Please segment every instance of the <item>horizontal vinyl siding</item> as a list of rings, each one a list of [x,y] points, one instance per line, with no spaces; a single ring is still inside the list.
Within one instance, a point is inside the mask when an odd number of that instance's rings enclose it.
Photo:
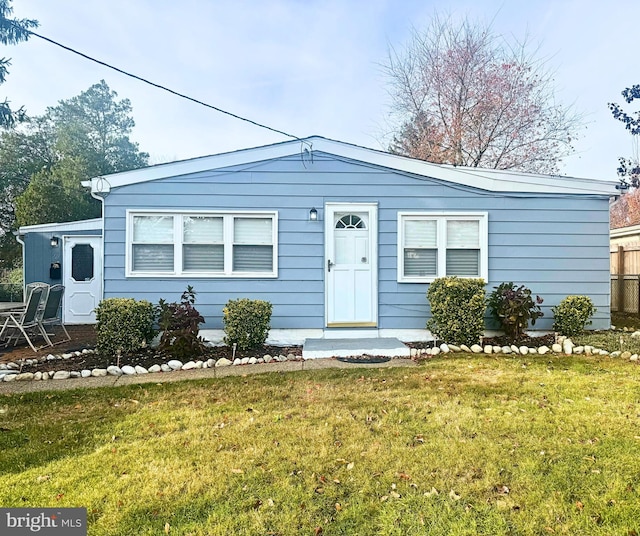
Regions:
[[[196,306],[206,318],[206,328],[221,328],[222,308],[228,299],[244,297],[269,300],[274,305],[272,323],[273,328],[324,328],[325,272],[324,245],[324,207],[327,202],[378,202],[379,328],[424,328],[430,313],[426,295],[428,284],[397,283],[397,211],[489,212],[489,272],[488,291],[505,280],[524,285],[543,297],[545,317],[536,323],[536,328],[550,329],[553,323],[550,308],[569,294],[588,294],[598,309],[593,327],[609,327],[609,270],[608,199],[595,197],[500,194],[410,176],[384,169],[316,154],[312,163],[293,157],[239,167],[153,181],[113,189],[105,200],[105,296],[131,296],[156,302],[161,298],[176,301],[189,283],[197,292]],[[278,279],[187,278],[124,278],[126,209],[217,210],[276,210],[278,214]],[[320,222],[308,222],[311,207],[318,209]]]
[[[61,279],[54,280],[50,279],[50,265],[55,262],[60,263],[62,269],[63,264],[63,254],[64,250],[62,236],[100,236],[101,230],[82,230],[80,231],[64,231],[29,232],[24,235],[24,284],[28,284],[34,282],[44,282],[50,284],[57,284],[62,283]],[[51,247],[50,243],[52,236],[56,236],[60,239],[58,247]]]

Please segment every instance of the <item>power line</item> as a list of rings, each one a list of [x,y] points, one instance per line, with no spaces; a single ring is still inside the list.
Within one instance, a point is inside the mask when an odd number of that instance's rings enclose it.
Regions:
[[[47,37],[39,34],[31,30],[27,30],[29,34],[41,39],[84,58],[132,78],[185,99],[227,115],[239,120],[247,122],[256,126],[303,142],[303,140],[297,136],[288,133],[268,126],[225,110],[171,89],[165,86],[156,83],[92,57]]]

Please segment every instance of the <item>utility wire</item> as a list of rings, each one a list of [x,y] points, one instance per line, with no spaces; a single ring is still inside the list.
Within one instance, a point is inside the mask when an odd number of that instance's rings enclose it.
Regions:
[[[27,30],[29,34],[48,42],[70,52],[120,73],[177,96],[193,102],[240,120],[285,136],[291,138],[304,142],[301,138],[283,131],[268,126],[217,107],[166,87],[114,66],[90,56],[47,37],[39,34],[31,30]]]

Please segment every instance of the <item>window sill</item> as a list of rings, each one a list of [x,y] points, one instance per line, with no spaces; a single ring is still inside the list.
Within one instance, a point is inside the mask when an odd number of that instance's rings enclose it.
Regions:
[[[438,277],[432,277],[426,278],[400,278],[396,281],[399,283],[432,283]]]
[[[399,283],[427,283],[425,284],[431,283],[437,279],[447,277],[453,277],[455,276],[448,276],[443,275],[443,276],[426,277],[418,278],[398,278],[397,281]],[[482,278],[486,280],[487,278],[480,275],[467,276],[457,275],[456,277],[462,279],[477,279]]]
[[[218,273],[211,273],[193,272],[176,274],[172,272],[149,272],[145,273],[130,273],[126,274],[125,278],[148,278],[179,279],[189,278],[216,279],[242,279],[249,278],[274,279],[279,276],[275,273],[252,273],[248,272],[244,273],[222,274]]]

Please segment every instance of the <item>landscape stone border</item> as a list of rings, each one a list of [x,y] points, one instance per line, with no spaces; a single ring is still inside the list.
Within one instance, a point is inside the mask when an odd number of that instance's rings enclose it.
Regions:
[[[170,360],[165,363],[152,365],[148,369],[139,365],[133,366],[129,365],[119,366],[111,365],[106,368],[100,368],[77,370],[59,370],[55,372],[22,372],[23,365],[35,365],[49,361],[60,360],[65,360],[83,355],[96,353],[96,349],[83,349],[85,350],[57,355],[52,354],[36,359],[25,359],[18,362],[0,363],[0,382],[62,380],[72,378],[80,378],[135,375],[185,370],[202,369],[263,363],[294,361],[299,361],[303,359],[293,354],[272,356],[266,353],[262,358],[251,357],[237,358],[232,361],[223,357],[217,360],[211,359],[204,361],[190,361],[183,363],[178,360]]]
[[[489,345],[482,346],[477,344],[471,346],[463,345],[456,345],[444,343],[432,348],[422,349],[411,349],[411,357],[432,357],[443,353],[460,352],[480,354],[509,354],[526,355],[530,354],[543,355],[549,353],[569,355],[575,354],[576,355],[585,354],[583,355],[608,356],[614,358],[620,357],[632,361],[638,361],[640,355],[625,351],[616,351],[612,352],[589,345],[581,346],[575,345],[570,338],[560,335],[550,349],[548,346],[533,347],[510,345],[501,346]],[[640,336],[640,331],[632,333],[632,337],[636,336]]]
[[[26,359],[19,362],[0,363],[0,381],[8,382],[15,381],[35,381],[62,380],[72,378],[80,378],[150,374],[185,370],[202,369],[276,362],[295,361],[303,361],[301,357],[293,354],[272,356],[267,354],[260,358],[252,357],[237,358],[232,361],[225,358],[194,361],[183,363],[178,360],[171,360],[165,363],[152,365],[148,369],[139,365],[134,366],[126,365],[121,367],[114,365],[103,368],[76,370],[59,370],[55,372],[22,372],[23,365],[34,365],[55,360],[65,360],[85,354],[96,353],[95,349],[85,349],[80,351],[58,355],[51,354],[37,359]],[[411,348],[411,358],[428,358],[450,353],[497,354],[544,355],[549,353],[569,355],[608,356],[612,358],[618,357],[634,362],[639,361],[639,355],[626,351],[617,351],[611,352],[591,346],[576,346],[569,338],[561,336],[550,348],[546,346],[532,347],[511,345],[500,346],[486,345],[482,346],[477,344],[470,346],[443,343],[432,348],[421,349]],[[632,336],[640,337],[640,332],[635,332]]]

